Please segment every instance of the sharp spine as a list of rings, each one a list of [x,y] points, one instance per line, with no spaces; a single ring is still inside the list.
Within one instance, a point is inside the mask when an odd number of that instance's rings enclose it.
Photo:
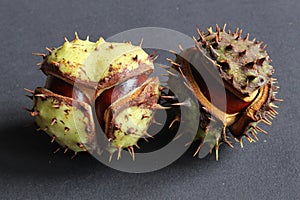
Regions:
[[[52,153],[55,154],[62,149],[61,148],[61,147],[58,148]]]
[[[74,152],[73,156],[70,158],[73,159],[77,156],[77,152]]]
[[[32,94],[34,94],[34,91],[26,88],[24,88],[24,90]]]
[[[40,56],[44,58],[46,58],[46,54],[42,53],[37,53],[33,52],[32,54],[36,56]]]
[[[50,55],[51,55],[51,54],[53,50],[47,47],[46,48],[46,49]]]
[[[54,134],[52,137],[51,143],[53,143],[55,141],[56,137]]]
[[[68,147],[66,147],[64,151],[64,154],[66,154],[68,150]]]
[[[174,124],[174,123],[179,122],[181,121],[181,117],[178,115],[177,114],[170,124],[168,128],[170,129]]]
[[[53,118],[50,125],[52,126],[57,123],[57,119],[55,118]]]
[[[79,37],[77,32],[74,33],[75,37],[75,40],[79,40]]]
[[[69,41],[65,35],[64,40],[66,43],[69,43]]]

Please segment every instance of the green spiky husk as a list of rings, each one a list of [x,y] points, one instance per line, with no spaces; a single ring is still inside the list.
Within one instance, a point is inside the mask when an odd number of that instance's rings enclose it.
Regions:
[[[159,81],[157,78],[150,78],[142,85],[137,87],[131,92],[121,97],[116,102],[112,102],[105,112],[105,125],[106,123],[105,133],[109,142],[108,147],[97,147],[99,137],[95,136],[95,128],[91,104],[105,91],[115,87],[129,79],[142,75],[146,76],[152,72],[154,67],[152,57],[147,54],[141,47],[132,45],[131,43],[117,43],[105,42],[102,37],[95,43],[88,40],[80,40],[76,33],[74,41],[68,41],[65,37],[65,42],[61,47],[55,48],[46,48],[50,54],[35,54],[44,58],[41,64],[41,69],[48,78],[45,88],[37,88],[33,93],[34,108],[30,111],[36,118],[36,123],[39,127],[39,129],[44,131],[63,147],[75,151],[73,152],[87,151],[91,152],[100,148],[106,148],[111,152],[117,149],[133,147],[140,138],[144,137],[149,126],[156,108],[155,107],[160,94],[158,89]],[[63,88],[72,89],[73,86],[79,94],[85,97],[70,96],[53,92],[47,87],[60,87],[59,83]],[[54,90],[64,93],[64,89],[56,89]],[[60,82],[53,85],[53,79]],[[123,119],[126,116],[127,121]]]
[[[46,89],[42,88],[37,88],[33,95],[33,104],[34,102],[33,112],[36,113],[36,123],[39,127],[39,129],[43,130],[64,148],[72,150],[75,152],[86,151],[88,146],[92,151],[94,144],[93,138],[95,133],[94,121],[92,117],[92,113],[90,105],[83,102],[77,101],[73,99],[58,95]]]

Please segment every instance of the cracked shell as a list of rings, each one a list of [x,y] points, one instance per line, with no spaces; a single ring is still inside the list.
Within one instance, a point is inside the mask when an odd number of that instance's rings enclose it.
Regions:
[[[200,106],[200,130],[197,136],[201,141],[195,155],[200,151],[204,144],[208,144],[211,147],[215,147],[217,160],[219,145],[223,142],[233,147],[228,138],[228,129],[233,136],[237,140],[242,144],[243,135],[251,142],[255,141],[257,132],[267,132],[257,126],[261,122],[271,125],[270,119],[274,118],[278,114],[274,108],[278,107],[273,103],[283,101],[275,97],[276,91],[279,87],[274,85],[276,80],[273,76],[274,70],[271,65],[271,61],[264,47],[260,47],[262,43],[254,40],[249,40],[249,34],[242,38],[242,32],[238,27],[234,33],[225,30],[226,24],[222,29],[216,24],[216,31],[209,27],[206,33],[198,30],[199,39],[194,38],[196,44],[195,48],[185,49],[178,54],[177,53],[175,62],[171,61],[173,69],[177,70],[184,78],[187,85],[198,99]],[[208,90],[207,79],[210,84],[210,88]],[[214,97],[214,103],[210,100]]]
[[[74,152],[85,151],[92,151],[107,148],[111,152],[121,148],[130,148],[133,154],[133,146],[137,144],[138,139],[147,135],[147,130],[151,122],[159,94],[158,87],[160,81],[156,78],[148,78],[149,74],[153,72],[153,57],[149,56],[140,46],[135,46],[130,43],[122,43],[106,42],[102,37],[96,42],[80,39],[75,32],[75,38],[72,42],[65,38],[65,42],[61,47],[55,48],[46,48],[49,54],[34,53],[44,58],[41,64],[41,69],[47,77],[45,88],[38,88],[34,91],[30,91],[33,95],[34,106],[32,110],[27,109],[36,117],[36,122],[38,126],[52,137],[52,141],[56,141],[64,148],[73,150]],[[99,137],[95,135],[95,121],[92,110],[95,106],[99,123],[101,124],[106,136],[110,143],[109,147],[99,146]],[[117,92],[116,98],[112,100],[111,97],[115,90],[124,90]]]

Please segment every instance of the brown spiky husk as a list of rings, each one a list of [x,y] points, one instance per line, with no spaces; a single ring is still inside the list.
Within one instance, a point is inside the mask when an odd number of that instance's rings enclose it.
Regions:
[[[249,40],[249,33],[242,39],[242,32],[238,27],[234,33],[225,30],[226,24],[222,29],[216,24],[216,32],[209,27],[206,34],[198,29],[198,39],[194,39],[197,47],[181,51],[176,57],[176,60],[171,62],[173,67],[187,79],[188,87],[193,90],[202,108],[199,112],[207,113],[201,115],[200,124],[201,129],[206,133],[197,137],[201,140],[197,152],[200,150],[206,137],[212,134],[215,135],[215,149],[218,150],[219,143],[223,142],[232,147],[232,145],[228,138],[227,129],[235,139],[241,142],[244,136],[251,142],[259,139],[256,136],[258,132],[268,133],[257,126],[261,122],[271,126],[271,121],[277,114],[275,102],[281,102],[282,100],[276,98],[275,95],[279,87],[275,85],[277,82],[273,75],[274,71],[271,65],[271,60],[266,52],[265,47],[261,47],[262,42],[258,42],[254,40]],[[223,110],[220,106],[210,102],[209,92],[216,92],[214,91],[208,91],[201,77],[202,74],[220,82],[225,86],[227,104]],[[196,74],[194,66],[185,58],[197,57],[200,68],[196,70],[201,70],[201,74]],[[211,120],[218,121],[221,127],[210,126]],[[211,68],[216,69],[217,73],[212,72]],[[217,133],[217,130],[221,130],[221,134]]]

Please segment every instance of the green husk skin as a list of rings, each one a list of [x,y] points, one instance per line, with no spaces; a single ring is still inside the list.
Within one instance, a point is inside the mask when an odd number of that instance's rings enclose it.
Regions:
[[[159,87],[160,83],[157,77],[155,77],[147,80],[144,84],[130,92],[121,99],[119,99],[113,103],[111,105],[105,112],[106,126],[106,133],[110,141],[111,141],[109,149],[110,152],[114,152],[116,150],[135,146],[140,138],[148,137],[147,130],[151,123],[156,109],[158,99],[160,95]]]
[[[33,96],[33,104],[34,102],[33,112],[38,113],[36,116],[36,123],[39,127],[39,129],[43,130],[50,136],[58,143],[63,147],[75,151],[73,152],[87,151],[86,146],[93,147],[92,140],[95,129],[94,126],[94,121],[92,117],[91,119],[92,113],[91,108],[88,104],[74,100],[73,99],[58,95],[46,89],[42,88],[37,88]]]
[[[49,55],[45,57],[44,61],[41,68],[46,75],[53,75],[71,84],[77,83],[75,84],[88,88],[97,89],[96,97],[100,95],[103,91],[142,73],[151,73],[154,67],[151,59],[147,53],[143,51],[141,47],[133,45],[129,43],[121,43],[105,42],[103,38],[100,38],[96,43],[85,40],[80,40],[77,36],[73,41],[69,42],[67,39],[61,47],[49,51]]]

